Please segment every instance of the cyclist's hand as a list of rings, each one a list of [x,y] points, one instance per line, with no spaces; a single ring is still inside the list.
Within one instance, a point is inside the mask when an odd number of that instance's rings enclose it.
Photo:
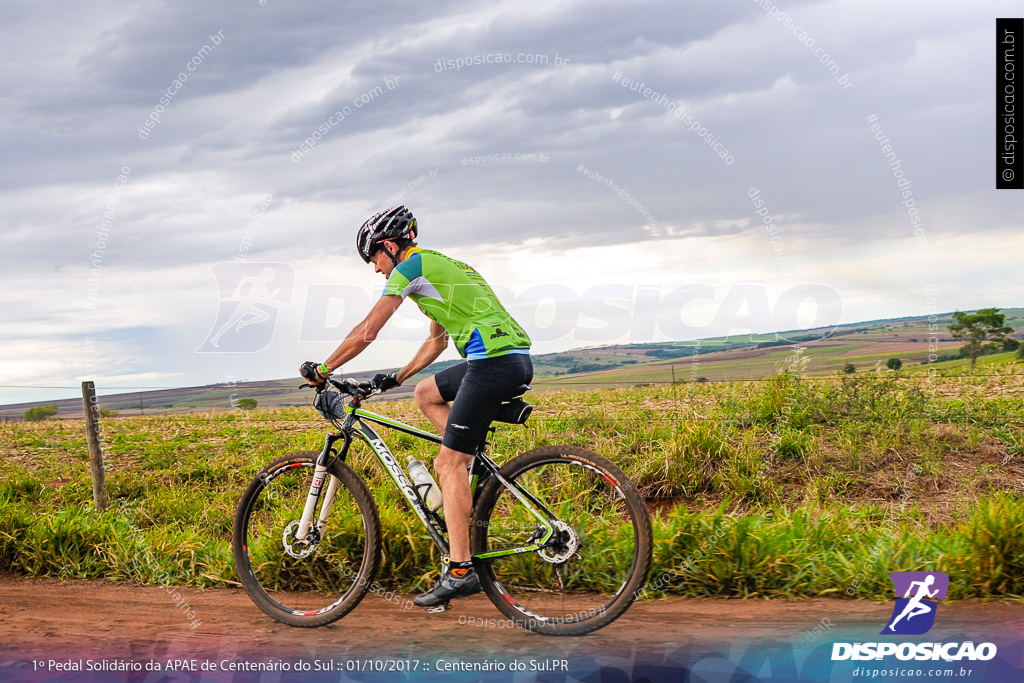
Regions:
[[[382,373],[377,373],[370,382],[382,392],[400,385],[397,379],[397,373],[392,373],[388,374]]]
[[[317,363],[310,361],[306,361],[300,367],[300,375],[306,379],[311,385],[318,386],[324,383],[327,376],[322,374]]]

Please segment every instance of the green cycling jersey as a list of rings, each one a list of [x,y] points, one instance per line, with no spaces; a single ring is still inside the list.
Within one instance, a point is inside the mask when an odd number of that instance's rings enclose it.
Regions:
[[[437,252],[413,247],[407,252],[407,256],[390,274],[383,294],[412,298],[425,315],[442,326],[453,340],[460,355],[470,360],[495,357],[513,353],[528,353],[531,343],[527,334],[505,309],[483,277],[468,265]]]

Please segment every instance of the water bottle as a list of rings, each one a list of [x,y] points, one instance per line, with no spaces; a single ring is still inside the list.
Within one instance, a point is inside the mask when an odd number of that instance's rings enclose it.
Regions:
[[[441,490],[424,465],[422,461],[410,457],[407,470],[415,488],[426,502],[427,508],[431,511],[435,511],[442,506],[442,495]]]

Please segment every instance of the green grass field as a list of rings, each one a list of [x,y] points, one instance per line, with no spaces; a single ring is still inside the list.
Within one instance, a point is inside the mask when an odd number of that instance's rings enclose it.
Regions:
[[[608,389],[534,391],[528,397],[537,409],[526,427],[500,427],[492,448],[499,462],[530,447],[562,443],[587,446],[618,463],[641,489],[655,518],[655,563],[649,595],[786,596],[850,595],[889,598],[889,571],[936,570],[950,574],[950,597],[1024,595],[1024,367],[1002,356],[989,356],[974,377],[964,375],[956,362],[933,381],[912,365],[903,373],[859,371],[853,375],[771,375],[760,381],[692,383],[678,376],[676,384]],[[156,582],[159,571],[168,571],[175,582],[196,586],[232,585],[237,579],[231,561],[230,534],[234,506],[243,488],[265,462],[289,450],[320,449],[326,425],[309,407],[240,412],[124,417],[102,421],[112,509],[93,512],[83,422],[74,420],[0,424],[0,569],[35,576]],[[386,540],[381,583],[410,592],[432,584],[437,558],[428,538],[363,448],[352,459],[378,498]],[[429,462],[435,453],[423,442],[395,433],[384,436],[402,462],[411,454]],[[378,401],[373,408],[423,428],[430,428],[409,401]],[[756,362],[777,364],[789,350],[779,346]],[[651,382],[639,367],[623,384]],[[719,534],[726,513],[740,520]],[[808,370],[822,358],[809,350]]]

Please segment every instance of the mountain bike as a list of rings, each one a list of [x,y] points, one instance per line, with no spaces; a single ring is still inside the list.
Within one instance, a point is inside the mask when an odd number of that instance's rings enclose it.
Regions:
[[[634,484],[610,460],[577,446],[547,446],[522,453],[500,466],[485,453],[495,429],[492,423],[467,472],[474,500],[469,545],[482,590],[500,612],[520,626],[544,635],[583,635],[607,625],[626,612],[646,578],[652,558],[652,531],[647,509]],[[380,391],[373,383],[329,379],[317,389],[314,405],[338,430],[327,433],[322,450],[293,452],[274,459],[253,478],[237,505],[233,529],[233,556],[240,581],[255,604],[270,617],[295,627],[318,627],[337,621],[357,606],[372,585],[381,562],[382,532],[378,508],[364,480],[347,461],[354,438],[366,443],[440,552],[442,564],[450,562],[444,517],[428,507],[422,487],[416,487],[372,424],[436,444],[443,440],[439,436],[364,409],[361,402]],[[496,422],[524,424],[533,408],[518,395],[503,403]]]

